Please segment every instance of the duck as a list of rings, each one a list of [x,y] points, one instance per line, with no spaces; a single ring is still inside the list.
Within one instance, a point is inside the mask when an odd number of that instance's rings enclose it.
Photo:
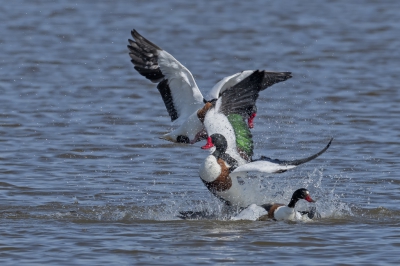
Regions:
[[[259,205],[254,203],[244,208],[229,209],[225,208],[225,218],[229,220],[236,221],[242,220],[259,221],[273,220],[276,221],[284,220],[289,221],[308,221],[317,218],[321,218],[320,214],[316,211],[316,207],[314,206],[305,211],[298,211],[294,209],[298,200],[305,199],[306,201],[315,203],[307,189],[302,188],[295,191],[292,196],[291,200],[288,205],[276,203],[271,203]],[[205,209],[200,211],[180,211],[177,217],[184,220],[203,220],[218,219],[221,215],[216,214],[209,210]]]
[[[207,138],[207,143],[200,148],[205,149],[213,149],[211,154],[207,156],[200,166],[199,171],[199,175],[203,183],[212,194],[229,206],[246,207],[253,203],[253,199],[249,196],[247,191],[239,184],[238,178],[246,176],[248,172],[254,172],[271,174],[276,173],[283,173],[300,165],[316,158],[325,152],[331,144],[332,138],[326,147],[317,153],[309,157],[295,160],[286,160],[274,159],[264,156],[257,160],[245,163],[238,161],[227,152],[228,143],[224,135],[219,133],[215,133]]]
[[[278,203],[268,204],[264,204],[260,206],[255,204],[250,205],[235,216],[230,219],[233,220],[245,220],[260,221],[271,220],[280,221],[284,220],[287,221],[291,221],[313,219],[316,212],[316,208],[311,208],[310,211],[296,211],[295,208],[296,203],[301,199],[303,199],[311,203],[316,203],[311,197],[309,191],[305,188],[300,188],[294,192],[288,205]]]
[[[268,219],[272,219],[277,221],[282,220],[288,220],[292,221],[302,219],[305,215],[312,220],[314,211],[310,212],[304,211],[306,212],[299,212],[294,209],[297,202],[301,199],[303,199],[310,203],[314,203],[316,202],[312,199],[308,190],[304,188],[300,188],[294,192],[288,205],[281,204],[277,203],[271,204],[265,204],[261,206],[269,213],[260,217],[258,220],[262,221]]]
[[[230,154],[231,157],[237,161],[239,166],[253,162],[255,163],[245,166],[254,168],[254,166],[261,167],[267,166],[266,161],[273,163],[271,166],[281,165],[285,163],[279,160],[275,161],[269,157],[263,156],[261,158],[254,160],[253,155],[254,146],[251,132],[246,122],[246,118],[248,118],[248,110],[252,110],[256,108],[256,101],[258,97],[263,78],[261,71],[255,71],[250,75],[232,87],[225,90],[221,93],[219,98],[207,104],[203,109],[206,109],[203,121],[204,128],[207,136],[214,134],[222,134],[227,142],[226,153]],[[316,158],[324,152],[331,144],[333,137],[324,150],[306,159],[308,161]],[[207,144],[201,148],[212,147],[211,138],[208,136]],[[304,160],[292,161],[289,163],[297,165],[304,163]],[[261,161],[256,164],[255,161]]]
[[[217,83],[209,92],[206,100],[203,96],[197,85],[193,76],[189,70],[170,54],[141,35],[134,28],[131,32],[133,39],[128,40],[129,43],[128,48],[130,57],[136,71],[140,74],[154,83],[158,83],[157,88],[161,96],[171,120],[176,128],[170,132],[163,135],[159,138],[176,143],[193,144],[208,137],[203,124],[205,113],[211,104],[221,97],[221,94],[226,90],[233,87],[256,72],[261,72],[263,77],[259,89],[261,91],[277,83],[285,81],[292,77],[291,72],[281,72],[250,70],[246,70],[224,78]],[[251,109],[246,110],[245,114],[249,128],[253,128],[257,110],[255,103]]]

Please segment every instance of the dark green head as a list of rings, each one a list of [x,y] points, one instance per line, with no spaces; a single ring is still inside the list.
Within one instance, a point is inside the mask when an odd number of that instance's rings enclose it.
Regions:
[[[222,154],[225,153],[225,152],[227,148],[227,143],[226,138],[222,135],[218,133],[215,133],[208,137],[207,142],[208,143],[200,148],[205,149],[209,149],[215,146],[217,151]]]
[[[310,196],[310,194],[308,190],[304,188],[299,188],[301,189],[296,190],[293,194],[290,202],[288,206],[289,207],[294,208],[294,207],[298,200],[303,199],[309,202],[315,202]]]

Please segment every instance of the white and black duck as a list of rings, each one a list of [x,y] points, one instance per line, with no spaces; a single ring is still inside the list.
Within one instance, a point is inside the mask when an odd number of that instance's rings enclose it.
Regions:
[[[252,204],[246,194],[247,192],[243,190],[243,186],[239,184],[237,177],[240,176],[244,176],[249,172],[255,172],[271,174],[274,173],[281,173],[294,168],[300,165],[316,158],[325,152],[329,148],[332,139],[324,149],[313,155],[306,158],[295,160],[285,160],[273,159],[266,157],[261,157],[260,159],[243,164],[241,164],[228,153],[226,152],[228,144],[225,137],[221,134],[217,133],[210,136],[206,145],[202,147],[207,149],[215,146],[215,151],[206,158],[201,165],[199,171],[200,178],[208,189],[216,196],[231,206],[247,207],[248,205]]]
[[[163,100],[171,120],[177,128],[161,137],[163,139],[174,142],[183,143],[194,143],[201,140],[207,136],[204,130],[203,122],[206,111],[212,102],[219,98],[224,91],[234,86],[254,73],[256,71],[251,70],[247,70],[224,78],[213,87],[206,99],[200,91],[190,71],[170,54],[142,36],[135,29],[131,33],[133,40],[129,40],[128,48],[130,57],[135,69],[142,75],[154,83],[158,83],[157,87]],[[276,83],[284,81],[292,77],[290,72],[280,72],[258,71],[262,77],[258,90],[261,91]],[[256,114],[257,109],[254,103],[251,109],[246,110],[244,115],[249,127],[253,127],[253,120]],[[254,97],[258,98],[258,94]]]
[[[286,220],[291,221],[313,219],[316,213],[316,207],[312,208],[308,211],[296,211],[295,208],[297,202],[302,199],[306,200],[308,202],[312,203],[316,202],[312,199],[308,190],[304,188],[302,188],[295,191],[292,196],[288,205],[278,203],[268,204],[264,204],[260,206],[252,204],[243,210],[237,215],[231,218],[231,220],[262,220],[260,221],[273,219],[278,221],[281,220]]]
[[[222,134],[227,142],[226,152],[238,162],[238,166],[251,162],[258,161],[252,159],[254,146],[251,132],[248,127],[246,122],[247,116],[247,110],[254,108],[256,103],[263,77],[261,72],[255,70],[252,74],[234,86],[223,91],[218,99],[207,104],[206,106],[207,110],[204,119],[204,127],[209,137],[213,134]],[[326,149],[309,158],[311,160],[323,153]],[[273,160],[267,157],[260,157],[259,161]],[[253,164],[246,167],[252,167],[258,164]],[[211,142],[210,137],[207,142]],[[205,147],[212,144],[208,143]],[[259,166],[263,165],[259,162]]]

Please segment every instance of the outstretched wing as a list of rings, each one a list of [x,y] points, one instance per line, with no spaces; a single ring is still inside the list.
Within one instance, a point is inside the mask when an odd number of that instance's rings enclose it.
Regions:
[[[267,161],[253,161],[255,162],[248,163],[241,166],[240,166],[234,170],[231,174],[237,174],[239,175],[243,173],[251,172],[268,173],[268,174],[275,173],[281,173],[296,167],[296,165],[282,165],[275,163]]]
[[[129,39],[129,43],[128,47],[130,57],[135,69],[142,75],[154,83],[158,83],[157,87],[160,93],[172,121],[178,120],[178,123],[182,123],[193,113],[203,106],[203,97],[190,71],[171,55],[139,34],[135,29],[130,32],[134,40]]]
[[[261,90],[264,73],[261,71],[254,71],[244,79],[230,88],[223,91],[219,97],[215,104],[215,111],[224,114],[228,119],[234,130],[236,140],[236,145],[241,156],[244,160],[250,161],[253,154],[253,149],[254,147],[251,133],[245,120],[248,116],[249,110],[255,106],[256,99],[258,98],[259,92]]]
[[[272,159],[268,157],[264,156],[261,156],[261,158],[253,161],[267,161],[276,164],[284,166],[288,165],[297,166],[304,163],[308,162],[318,157],[326,151],[330,146],[333,140],[333,138],[331,138],[329,142],[326,146],[326,147],[322,149],[322,150],[315,154],[305,158],[294,160],[286,160]]]
[[[210,102],[214,102],[215,112],[226,116],[233,129],[236,146],[241,157],[250,163],[254,147],[251,133],[245,120],[247,119],[256,112],[256,101],[259,95],[259,92],[275,83],[286,80],[291,77],[291,72],[271,72],[255,70],[255,71],[248,70],[225,78],[218,83],[212,90],[211,97],[219,98]],[[205,123],[207,132],[209,133],[209,126],[215,123],[221,123],[221,121],[213,121],[210,123]],[[218,132],[225,135],[230,132]]]
[[[233,171],[232,170],[232,174],[238,174],[248,172],[274,173],[281,173],[294,168],[301,164],[308,162],[316,158],[325,152],[330,146],[333,139],[333,137],[324,149],[313,155],[306,158],[295,160],[286,160],[272,159],[268,157],[264,157],[264,156],[259,159],[247,164],[240,166]]]
[[[230,88],[234,86],[252,74],[255,70],[247,70],[240,72],[230,76],[226,77],[221,80],[216,84],[214,86],[211,90],[207,95],[207,99],[217,99],[225,90]],[[285,81],[292,77],[291,72],[278,72],[264,71],[264,76],[263,81],[261,87],[261,91],[277,83]]]
[[[263,71],[256,70],[250,75],[244,79],[240,82],[226,90],[221,93],[216,103],[216,111],[220,112],[226,115],[233,114],[238,114],[246,117],[248,110],[254,106],[262,87],[262,83],[264,74]]]

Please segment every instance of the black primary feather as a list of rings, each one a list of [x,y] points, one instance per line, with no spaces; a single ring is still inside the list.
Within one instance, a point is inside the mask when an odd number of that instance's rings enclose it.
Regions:
[[[292,78],[291,72],[270,72],[264,71],[264,75],[263,80],[261,86],[261,91],[277,83],[285,81],[290,78]]]
[[[163,81],[158,84],[157,88],[159,91],[161,95],[167,110],[171,118],[171,121],[173,121],[177,119],[178,118],[178,114],[173,102],[173,100],[170,88],[168,84],[168,80],[166,79],[163,80]]]
[[[128,48],[130,52],[131,61],[134,65],[135,70],[136,70],[143,76],[155,83],[159,82],[157,88],[159,91],[172,121],[176,120],[178,117],[178,113],[174,105],[170,87],[167,80],[161,70],[158,64],[158,51],[161,51],[162,49],[139,34],[136,30],[132,30],[131,34],[134,40],[128,40],[129,42]]]
[[[164,77],[159,67],[158,62],[158,51],[163,50],[139,34],[136,30],[132,30],[131,34],[134,40],[128,40],[129,42],[128,48],[130,52],[131,62],[135,65],[135,69],[142,75],[153,82],[160,82]]]
[[[281,165],[293,165],[297,166],[304,163],[308,162],[318,157],[326,151],[330,146],[332,142],[333,138],[331,138],[329,142],[327,145],[325,145],[327,146],[317,153],[306,158],[294,160],[286,160],[272,159],[268,157],[264,156],[261,156],[261,158],[253,161],[267,161]]]
[[[220,96],[222,101],[221,103],[220,112],[226,115],[233,114],[238,114],[243,116],[243,117],[247,116],[247,110],[248,110],[254,107],[259,94],[264,76],[264,72],[256,70],[249,76],[244,79],[240,82],[228,89],[222,92]]]

